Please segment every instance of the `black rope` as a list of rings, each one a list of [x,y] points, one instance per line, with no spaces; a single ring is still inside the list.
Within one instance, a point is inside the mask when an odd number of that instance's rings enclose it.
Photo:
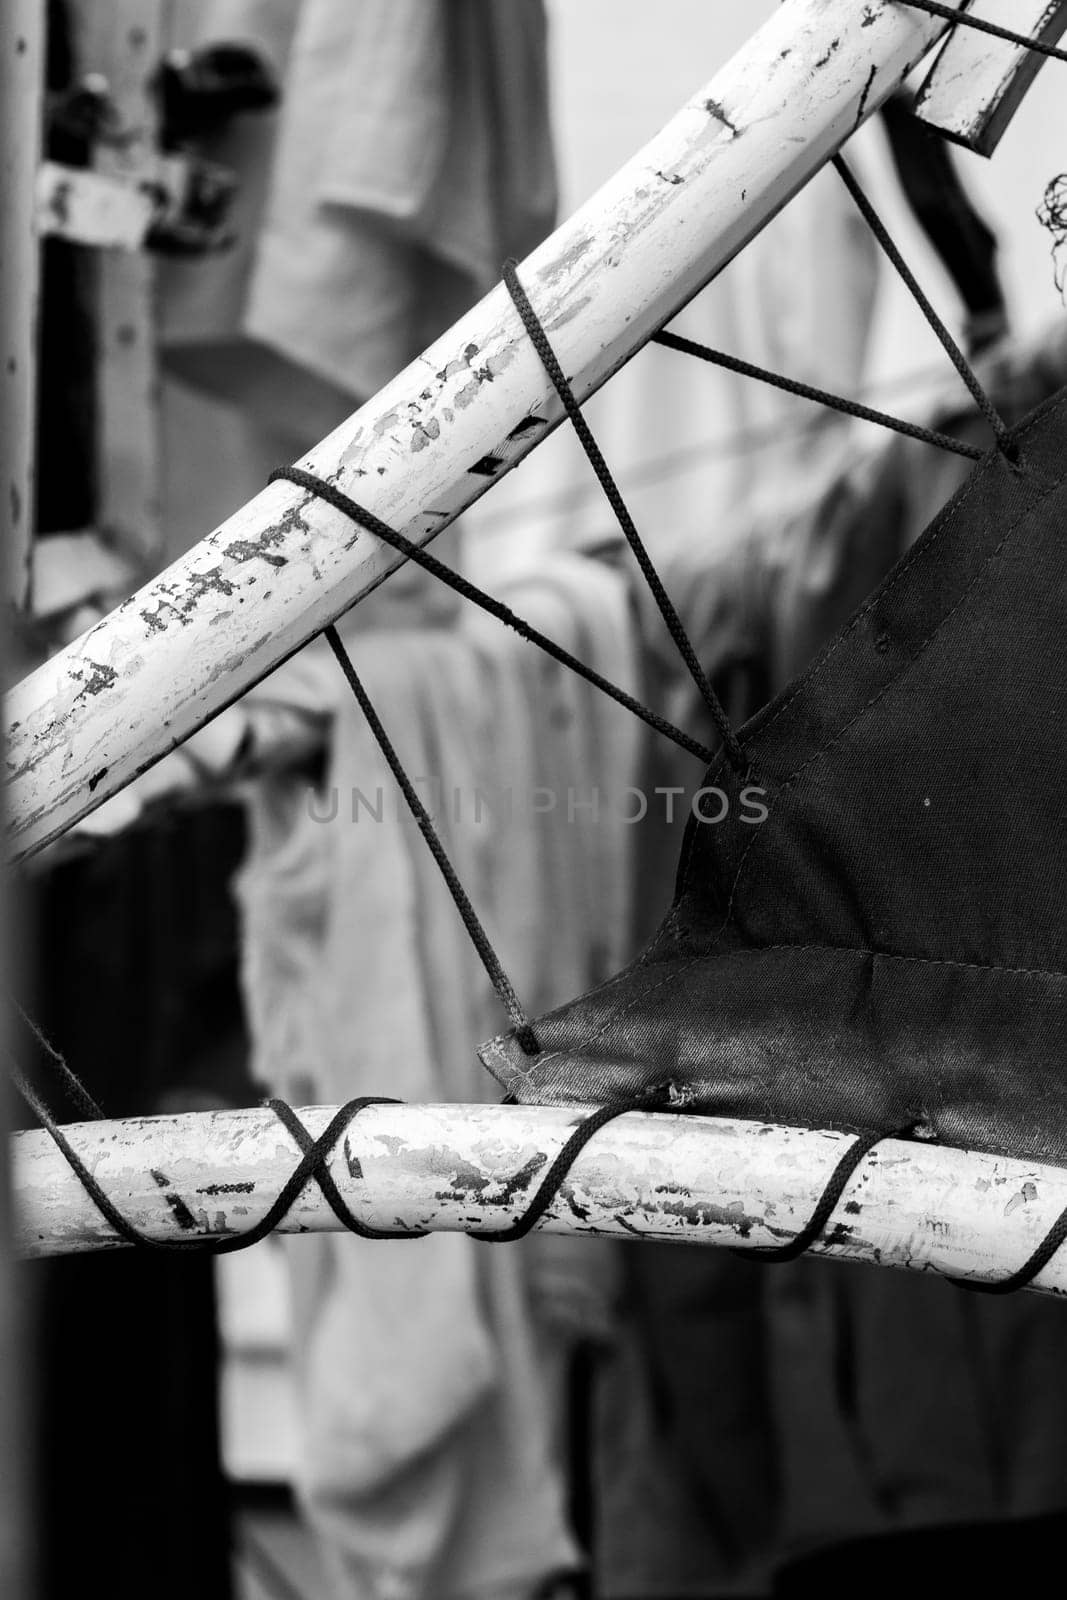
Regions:
[[[1015,459],[1017,451],[1010,431],[988,397],[963,353],[927,297],[869,199],[842,156],[838,154],[832,160],[847,189],[881,247],[906,285],[993,432],[999,449],[1010,461]]]
[[[709,765],[714,758],[714,751],[682,731],[543,634],[506,606],[450,568],[330,483],[294,465],[272,471],[268,482],[285,480],[304,488],[392,547],[445,584],[455,592],[518,633],[521,637],[604,693],[656,731]]]
[[[60,1082],[61,1087],[86,1120],[100,1120],[104,1118],[104,1112],[69,1066],[62,1054],[57,1050],[42,1030],[17,1002],[13,1002],[20,1019],[47,1057]]]
[[[863,1160],[885,1139],[907,1139],[913,1130],[909,1128],[890,1134],[869,1132],[858,1136],[836,1165],[807,1224],[787,1245],[752,1251],[738,1250],[734,1252],[758,1264],[781,1264],[797,1259],[815,1243],[824,1231],[851,1178]],[[972,1292],[995,1295],[1011,1294],[1030,1286],[1067,1240],[1067,1209],[1065,1209],[1024,1263],[1014,1272],[1000,1279],[985,1282],[944,1275],[952,1285]]]
[[[502,964],[446,852],[430,816],[415,790],[399,757],[333,624],[324,630],[324,635],[382,752],[444,880],[470,939],[517,1032],[517,1037],[527,1055],[538,1055],[539,1049],[530,1021]]]
[[[867,1133],[857,1137],[836,1165],[808,1222],[792,1241],[785,1245],[752,1251],[736,1251],[747,1259],[766,1264],[787,1263],[804,1254],[821,1235],[840,1199],[848,1182],[863,1159],[881,1142],[887,1137],[902,1138],[904,1134]]]
[[[997,1295],[1013,1293],[1030,1285],[1036,1277],[1048,1264],[1067,1239],[1067,1209],[1065,1209],[1033,1252],[1016,1272],[1002,1279],[985,1282],[953,1278],[949,1280],[955,1285],[973,1292]]]
[[[577,1158],[598,1130],[620,1116],[636,1110],[651,1111],[668,1104],[670,1095],[670,1084],[664,1084],[643,1091],[630,1101],[601,1107],[586,1117],[569,1137],[552,1163],[536,1195],[519,1220],[504,1229],[472,1232],[471,1236],[483,1242],[504,1243],[517,1241],[530,1233],[552,1205]]]
[[[330,1208],[344,1228],[366,1239],[389,1239],[421,1236],[414,1232],[381,1232],[363,1225],[346,1206],[327,1167],[334,1148],[357,1115],[368,1105],[398,1103],[381,1097],[360,1097],[340,1108],[319,1138],[314,1140],[286,1102],[273,1099],[265,1102],[303,1151],[302,1157],[264,1217],[253,1228],[232,1237],[157,1240],[149,1237],[124,1217],[68,1140],[43,1098],[33,1089],[14,1062],[8,1062],[13,1084],[58,1148],[103,1217],[126,1243],[153,1250],[200,1251],[210,1254],[223,1254],[250,1247],[271,1234],[309,1183],[315,1181]]]
[[[518,277],[516,261],[508,259],[503,268],[503,279],[532,343],[572,425],[607,500],[636,559],[671,636],[705,702],[722,739],[724,752],[733,770],[743,775],[748,765],[743,748],[699,660],[676,609],[645,546],[542,325]]]
[[[928,428],[905,421],[857,402],[773,372],[668,331],[663,331],[652,336],[652,342],[719,366],[743,376],[762,381],[785,391],[862,420],[873,423],[948,451],[976,460],[981,460],[986,453],[981,448]]]
[[[341,1226],[367,1240],[425,1237],[423,1231],[379,1231],[360,1222],[345,1203],[328,1169],[329,1157],[354,1120],[367,1105],[400,1103],[383,1097],[357,1097],[338,1110],[320,1137],[314,1138],[287,1103],[276,1098],[265,1102],[302,1152],[299,1162],[261,1221],[242,1234],[225,1238],[153,1240],[123,1216],[72,1146],[46,1102],[11,1061],[12,1082],[67,1161],[102,1216],[124,1241],[145,1248],[222,1254],[252,1246],[273,1231],[310,1182],[315,1183]],[[739,772],[746,769],[745,753],[702,667],[519,278],[514,260],[504,266],[504,283],[658,605],[669,632],[709,708],[731,765]],[[713,754],[596,673],[324,480],[293,466],[276,470],[270,480],[287,479],[326,501],[610,695],[663,734],[708,761]],[[333,625],[326,637],[434,857],[475,948],[528,1053],[539,1053],[532,1027]],[[537,1192],[520,1218],[504,1229],[472,1233],[485,1242],[508,1243],[526,1236],[548,1212],[580,1152],[604,1125],[633,1110],[653,1110],[669,1102],[670,1085],[660,1085],[623,1104],[602,1107],[585,1117],[553,1160]],[[833,162],[876,238],[912,294],[990,426],[1002,452],[1014,459],[1014,440],[960,350],[925,295],[843,157]],[[965,443],[771,372],[666,332],[656,342],[976,460],[984,453]],[[857,1166],[886,1135],[869,1133],[857,1138],[836,1165],[808,1222],[788,1245],[743,1254],[762,1263],[790,1262],[803,1254],[820,1238]],[[976,1292],[1007,1294],[1028,1286],[1067,1240],[1066,1209],[1020,1269],[995,1283],[949,1280]],[[1045,55],[1067,60],[1067,53],[927,0],[900,0],[904,4],[993,35]],[[63,1087],[82,1113],[98,1121],[104,1114],[40,1029],[20,1009],[21,1016],[47,1055]]]
[[[1067,61],[1067,51],[1050,44],[1044,43],[967,13],[958,11],[936,0],[898,0],[899,3],[1003,40],[1014,44],[1034,53],[1062,61]]]
[[[345,1203],[328,1168],[337,1144],[366,1106],[402,1104],[388,1097],[358,1097],[339,1109],[319,1137],[315,1139],[286,1102],[275,1098],[265,1102],[302,1152],[300,1160],[260,1223],[240,1234],[222,1238],[154,1239],[144,1234],[124,1217],[72,1146],[41,1095],[30,1086],[14,1061],[9,1059],[11,1081],[66,1160],[102,1216],[126,1243],[148,1249],[227,1254],[259,1243],[276,1228],[310,1182],[315,1183],[343,1228],[367,1240],[391,1240],[427,1237],[425,1230],[378,1230],[360,1222]],[[527,1236],[552,1206],[579,1155],[602,1127],[630,1111],[660,1111],[670,1104],[671,1086],[668,1082],[643,1091],[624,1103],[597,1108],[580,1122],[554,1158],[532,1201],[514,1223],[500,1230],[473,1230],[470,1236],[482,1242],[510,1243]],[[858,1136],[836,1165],[808,1221],[792,1241],[784,1246],[737,1253],[758,1264],[780,1264],[799,1258],[820,1238],[856,1169],[873,1148],[887,1138],[905,1138],[910,1129],[893,1134],[869,1133]],[[1002,1279],[987,1283],[948,1277],[950,1283],[975,1292],[1004,1295],[1028,1287],[1067,1240],[1067,1213],[1065,1209],[1020,1269]],[[73,1079],[86,1103],[96,1105],[62,1057],[48,1044],[51,1061],[62,1068],[62,1082]],[[180,1196],[174,1195],[175,1211],[185,1208]],[[503,1104],[514,1104],[513,1096],[506,1096]],[[98,1108],[93,1120],[104,1118]]]
[[[120,1212],[70,1142],[42,1096],[29,1084],[13,1059],[8,1064],[14,1086],[58,1148],[102,1216],[128,1244],[153,1250],[226,1254],[258,1244],[276,1228],[310,1182],[314,1182],[343,1228],[367,1240],[393,1240],[427,1237],[426,1230],[379,1230],[362,1223],[350,1210],[336,1186],[328,1165],[334,1149],[366,1106],[402,1103],[386,1097],[358,1097],[339,1109],[318,1139],[313,1137],[289,1104],[275,1097],[265,1102],[302,1152],[300,1160],[260,1223],[240,1234],[223,1238],[155,1239],[143,1233]],[[578,1156],[601,1127],[629,1111],[655,1109],[669,1100],[669,1084],[641,1092],[628,1102],[598,1109],[583,1119],[557,1154],[530,1204],[516,1222],[501,1230],[471,1232],[471,1237],[486,1242],[510,1242],[526,1236],[550,1209]],[[58,1052],[53,1053],[66,1075],[78,1083],[87,1103],[94,1104]],[[174,1211],[189,1213],[179,1195],[173,1196]],[[103,1113],[98,1110],[92,1121],[103,1120]]]
[[[287,1190],[293,1189],[292,1199],[284,1206],[287,1211],[304,1185],[295,1186],[306,1163],[308,1176],[314,1179],[332,1211],[345,1228],[363,1238],[377,1240],[426,1237],[424,1230],[406,1230],[402,1232],[375,1229],[359,1221],[346,1205],[328,1169],[328,1162],[334,1148],[359,1113],[368,1106],[378,1104],[400,1104],[394,1099],[379,1097],[360,1097],[349,1102],[341,1108],[318,1140],[314,1139],[287,1103],[275,1097],[265,1102],[286,1128],[303,1153],[301,1163],[275,1203],[279,1205]]]

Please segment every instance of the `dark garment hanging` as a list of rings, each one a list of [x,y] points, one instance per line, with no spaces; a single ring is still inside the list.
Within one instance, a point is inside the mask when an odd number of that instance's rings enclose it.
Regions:
[[[998,1550],[1016,1549],[1015,1520],[1060,1511],[1067,1501],[1067,1388],[1062,1372],[1062,1311],[1053,1301],[1024,1295],[1005,1300],[955,1293],[929,1278],[857,1268],[844,1273],[823,1262],[803,1261],[768,1276],[771,1341],[783,1482],[783,1547],[794,1554],[810,1552],[877,1537],[867,1552],[886,1571],[894,1570],[892,1536],[911,1552],[914,1529],[947,1529],[931,1539],[930,1553],[961,1549],[968,1532],[952,1526],[986,1520],[992,1532],[982,1544],[992,1564]],[[829,518],[821,505],[793,532],[820,572],[847,575],[875,548],[883,548],[886,563],[909,548],[930,518],[962,484],[969,470],[964,460],[897,438],[875,460],[851,471],[852,491],[835,494]],[[1002,349],[983,364],[982,381],[1011,425],[1060,388],[1067,356],[1067,327],[1048,331],[1034,350]],[[816,654],[810,624],[832,620],[828,612],[805,605],[799,614],[809,625],[779,628],[778,684],[793,678]],[[986,434],[978,415],[957,410],[936,418],[938,427],[979,443]],[[805,593],[802,572],[774,593],[774,615],[791,618]],[[797,1565],[796,1583],[816,1569]]]
[[[595,1592],[602,1597],[698,1597],[748,1595],[761,1592],[776,1553],[780,1495],[766,1300],[767,1275],[724,1251],[684,1250],[663,1242],[619,1245],[624,1291],[615,1346],[602,1358],[594,1383],[594,1494],[592,1519]]]
[[[710,767],[705,783],[721,792],[729,813],[716,825],[693,820],[686,832],[673,909],[643,957],[608,984],[536,1022],[536,1060],[524,1055],[512,1035],[484,1047],[483,1059],[500,1081],[523,1102],[618,1102],[668,1080],[693,1110],[801,1125],[890,1132],[915,1127],[950,1144],[1067,1162],[1067,856],[1062,849],[1062,731],[1067,664],[1064,391],[1015,430],[1020,459],[987,458],[805,675],[743,729],[751,776]],[[744,790],[762,787],[769,817],[761,825],[744,806]],[[719,816],[720,794],[709,794],[709,816]]]
[[[620,1284],[614,1339],[591,1371],[590,1540],[595,1594],[602,1600],[693,1600],[699,1596],[753,1597],[763,1592],[777,1548],[780,1490],[766,1298],[769,1278],[732,1254],[714,1250],[680,1250],[671,1242],[616,1245]],[[735,726],[767,699],[766,662],[755,654],[758,631],[751,577],[736,559],[718,573],[694,643]],[[684,826],[688,798],[676,803],[673,827],[650,808],[639,840],[637,918],[646,935],[669,907],[670,878]],[[642,785],[646,793],[694,791],[700,782],[700,764],[665,741],[648,738]],[[715,736],[699,695],[688,679],[680,686],[672,657],[666,657],[645,691],[651,704],[670,703],[669,684],[685,700],[684,726],[712,742]]]
[[[1007,1524],[963,1524],[959,1527],[919,1531],[903,1536],[859,1540],[792,1564],[780,1574],[774,1589],[775,1600],[806,1600],[813,1595],[832,1596],[850,1594],[860,1581],[865,1600],[897,1600],[902,1593],[915,1592],[918,1585],[940,1592],[947,1582],[958,1592],[990,1593],[1017,1585],[1020,1572],[1053,1571],[1058,1562],[1067,1530],[1067,1516],[1058,1514]]]
[[[997,264],[997,237],[979,214],[966,191],[945,137],[912,115],[913,93],[904,89],[891,96],[882,109],[891,155],[908,203],[959,292],[968,313],[967,344],[971,356],[980,354],[1008,331],[1008,314]]]
[[[96,356],[93,323],[97,276],[92,251],[60,239],[45,239],[41,247],[41,264],[36,447],[36,536],[81,530],[93,522],[96,510]],[[76,78],[68,6],[60,0],[48,0],[46,79],[50,95],[57,97],[70,90]],[[73,168],[89,165],[90,145],[83,129],[54,116],[44,132],[48,157]]]
[[[214,1274],[212,1260],[126,1252],[25,1263],[20,1272],[34,1313],[36,1460],[40,1600],[66,1600],[75,1593],[108,1595],[109,1600],[230,1600],[228,1495],[219,1460]],[[227,884],[243,853],[242,814],[233,806],[174,814],[36,869],[24,886],[28,1009],[109,1115],[126,1116],[252,1101],[236,974],[237,937]],[[15,1030],[18,1055],[54,1104],[54,1085],[28,1034]]]

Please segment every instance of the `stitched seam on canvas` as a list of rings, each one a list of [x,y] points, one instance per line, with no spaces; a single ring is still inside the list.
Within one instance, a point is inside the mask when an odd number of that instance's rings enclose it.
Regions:
[[[582,1053],[588,1046],[597,1042],[607,1031],[652,994],[673,983],[685,973],[703,961],[711,951],[707,951],[688,961],[630,999],[627,1004],[607,1018],[595,1032],[581,1039],[570,1050],[549,1052],[537,1058],[531,1068],[540,1072],[542,1067],[564,1055],[570,1056]],[[714,937],[711,950],[715,948],[726,927],[725,922]]]
[[[840,946],[816,943],[787,943],[728,951],[720,954],[720,960],[729,961],[764,956],[771,953],[810,951],[864,957],[897,963],[936,966],[991,975],[1010,975],[1045,978],[1057,981],[1067,981],[1067,973],[1052,969],[1011,967],[987,963],[965,962],[947,958],[909,956],[863,947]],[[565,1056],[577,1055],[596,1042],[635,1005],[657,990],[676,981],[714,952],[724,930],[720,928],[709,950],[685,963],[643,993],[622,1010],[613,1014],[603,1026],[570,1050],[551,1052],[539,1057],[528,1070],[510,1060],[494,1041],[484,1049],[493,1049],[499,1060],[507,1063],[511,1075],[520,1076],[531,1087],[533,1075],[550,1062]]]
[[[848,625],[799,679],[792,690],[758,731],[759,738],[772,726],[875,606],[904,575],[907,570],[942,536],[950,519],[949,507],[944,509],[936,533],[922,550],[914,547],[890,580],[865,604]],[[1045,474],[1027,470],[1028,481],[1044,487],[1045,494],[1022,511],[957,603],[961,604],[1021,521],[1037,509],[1050,494],[1062,488],[1067,478],[1048,478]],[[683,843],[679,880],[684,890],[688,888],[696,834],[691,831]],[[749,854],[759,838],[757,834],[750,840],[743,853],[732,884],[726,914],[726,926],[731,918],[737,885]],[[1056,405],[1034,417],[1015,433],[1017,438],[1023,437],[1048,416],[1060,412],[1067,403],[1067,394],[1063,394]],[[761,775],[761,781],[773,794],[783,792],[802,770],[802,766],[783,779],[777,789],[772,781]],[[913,657],[906,662],[883,689],[883,694],[905,674],[934,635],[930,635]],[[976,477],[966,486],[951,512],[953,516],[961,510],[978,486]],[[705,780],[720,773],[724,764],[721,759],[705,773]],[[860,717],[876,702],[872,698],[855,716]],[[809,758],[809,763],[835,742],[831,741]],[[938,629],[952,616],[950,611],[939,620]],[[837,734],[838,739],[851,727],[851,722]],[[986,461],[995,459],[997,452],[991,451]]]
[[[1016,967],[991,963],[962,961],[951,958],[907,955],[865,947],[841,946],[822,943],[795,943],[787,942],[764,946],[758,946],[727,952],[723,959],[743,958],[784,951],[813,951],[870,957],[882,961],[924,965],[946,966],[954,969],[984,973],[1046,978],[1061,981],[1067,980],[1067,970]]]
[[[953,607],[940,618],[936,626],[902,667],[838,732],[833,739],[818,749],[783,781],[775,792],[781,794],[793,787],[803,773],[844,738],[850,729],[882,698],[900,684],[924,651],[972,594],[1023,522],[1037,511],[1050,494],[1061,488],[1066,479],[1055,480],[1044,496],[1024,508],[983,563]],[[706,950],[634,997],[623,1007],[614,1013],[593,1033],[577,1041],[567,1054],[580,1054],[651,995],[674,983],[693,967],[713,954],[731,922],[739,884],[750,856],[762,837],[758,831],[747,845],[738,864],[723,922]],[[534,1068],[538,1070],[564,1053],[556,1050],[538,1058]],[[688,889],[692,852],[683,881],[683,888]],[[1053,411],[1059,412],[1067,401],[1066,394]],[[967,491],[968,496],[976,488],[972,482]],[[903,575],[903,567],[897,574],[894,583]],[[919,557],[917,552],[907,563]],[[865,613],[861,612],[855,622]]]

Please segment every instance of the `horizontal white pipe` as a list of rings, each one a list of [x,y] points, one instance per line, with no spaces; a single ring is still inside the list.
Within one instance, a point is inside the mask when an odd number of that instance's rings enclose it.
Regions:
[[[594,391],[744,246],[885,98],[948,25],[891,0],[787,0],[769,22],[646,148],[522,265],[521,277],[580,399]],[[8,715],[8,811],[14,855],[36,850],[86,814],[286,658],[397,566],[396,554],[303,491],[281,482],[265,490],[159,577],[33,674],[11,694]],[[430,540],[559,421],[559,406],[505,290],[499,286],[419,359],[306,457],[301,465],[332,481],[416,542]]]
[[[543,1225],[549,1231],[677,1241],[750,1249],[785,1244],[804,1227],[852,1136],[685,1115],[629,1113],[599,1130],[579,1156]],[[1007,1276],[1025,1261],[1067,1204],[1067,1170],[925,1144],[886,1141],[863,1159],[814,1249],[817,1254],[985,1281]],[[585,1112],[582,1108],[372,1105],[357,1116],[334,1148],[328,1167],[346,1203],[360,1221],[378,1229],[456,1231],[502,1228],[524,1212],[555,1155]],[[69,1141],[124,1217],[154,1240],[223,1237],[248,1231],[264,1216],[300,1159],[296,1145],[270,1110],[255,1109],[70,1126]],[[12,1140],[17,1249],[28,1257],[110,1248],[118,1239],[47,1134],[27,1131]],[[339,1225],[314,1184],[308,1185],[280,1227],[287,1232],[335,1230]],[[1036,1288],[1067,1294],[1067,1247],[1040,1273]],[[298,1113],[314,1137],[326,1128],[337,1108],[316,1107]]]

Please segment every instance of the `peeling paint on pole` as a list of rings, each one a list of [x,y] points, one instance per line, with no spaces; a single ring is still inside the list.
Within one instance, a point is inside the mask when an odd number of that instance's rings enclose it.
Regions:
[[[790,1242],[807,1222],[852,1136],[695,1116],[631,1113],[603,1127],[582,1151],[542,1224],[546,1231],[636,1238],[755,1250]],[[383,1104],[366,1107],[343,1132],[328,1165],[343,1200],[361,1223],[396,1232],[500,1230],[522,1214],[584,1110],[576,1108]],[[819,1255],[986,1281],[1007,1276],[1026,1260],[1067,1205],[1067,1171],[1007,1158],[889,1140],[873,1149],[854,1174],[814,1248]],[[124,1217],[153,1239],[230,1238],[250,1231],[265,1215],[299,1162],[300,1151],[269,1109],[73,1125],[66,1136]],[[17,1248],[30,1257],[112,1248],[120,1242],[47,1134],[16,1134],[13,1145]],[[336,1231],[340,1225],[314,1182],[309,1182],[279,1228],[288,1232]],[[1035,1288],[1067,1295],[1067,1253],[1061,1251],[1037,1277]],[[298,1113],[314,1138],[325,1130],[338,1108],[321,1106]],[[374,1248],[374,1243],[353,1239],[352,1248]]]
[[[728,262],[851,134],[861,110],[873,112],[947,25],[887,0],[867,5],[862,27],[854,0],[787,0],[769,22],[648,146],[521,266],[521,277],[580,401],[598,388],[682,305]],[[164,754],[323,628],[400,564],[396,553],[286,482],[265,490],[154,582],[25,681],[10,697],[9,805],[15,854],[38,849]],[[410,367],[301,461],[418,543],[427,542],[560,421],[560,407],[505,290],[498,287]],[[114,674],[104,692],[82,696],[87,661]],[[88,777],[106,768],[107,776],[90,792]]]

